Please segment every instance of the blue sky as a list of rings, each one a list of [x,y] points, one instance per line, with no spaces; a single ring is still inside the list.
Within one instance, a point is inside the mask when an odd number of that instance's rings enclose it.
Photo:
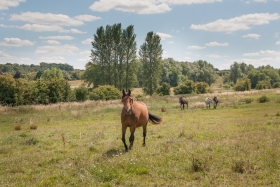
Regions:
[[[161,42],[163,49],[163,58],[170,57],[177,61],[184,61],[193,62],[199,60],[205,60],[216,68],[221,69],[229,69],[234,62],[251,64],[257,67],[263,65],[270,65],[276,68],[280,68],[280,0],[98,0],[94,1],[86,0],[0,0],[0,63],[37,64],[41,62],[52,63],[67,63],[78,69],[85,69],[85,65],[90,59],[91,42],[98,27],[120,23],[123,29],[133,24],[138,48],[142,45],[148,32],[152,31],[161,36]]]

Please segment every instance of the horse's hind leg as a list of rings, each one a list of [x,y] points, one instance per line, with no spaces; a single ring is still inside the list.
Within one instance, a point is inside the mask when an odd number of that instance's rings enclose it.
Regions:
[[[147,128],[147,124],[145,125],[143,125],[143,146],[147,145],[145,144],[146,132]]]

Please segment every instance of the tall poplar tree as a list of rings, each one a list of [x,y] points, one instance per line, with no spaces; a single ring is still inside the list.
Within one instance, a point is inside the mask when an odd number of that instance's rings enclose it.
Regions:
[[[160,40],[161,40],[160,36],[155,33],[151,32],[148,32],[145,41],[140,47],[139,53],[141,62],[142,62],[143,68],[142,77],[143,81],[143,85],[142,85],[144,93],[151,95],[155,92],[159,85],[161,78],[161,70],[162,72],[161,63],[163,49],[162,51],[162,45],[160,44]]]

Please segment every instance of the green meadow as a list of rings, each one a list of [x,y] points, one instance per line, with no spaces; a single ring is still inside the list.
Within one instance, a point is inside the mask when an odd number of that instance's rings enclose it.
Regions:
[[[186,95],[189,101],[189,108],[181,111],[177,96],[157,96],[147,97],[138,95],[135,99],[145,102],[150,112],[164,118],[161,125],[153,125],[149,123],[147,132],[146,147],[142,147],[142,128],[137,128],[135,135],[134,147],[131,151],[125,152],[121,137],[121,127],[120,116],[122,105],[121,100],[105,101],[88,101],[80,103],[61,103],[50,105],[45,105],[10,107],[0,107],[0,186],[8,187],[13,186],[104,186],[139,186],[143,187],[184,186],[280,186],[280,90],[275,88],[270,90],[239,92],[227,92],[219,91],[213,94],[191,95]],[[206,97],[212,97],[217,94],[219,101],[217,109],[206,110],[204,101]],[[129,129],[127,129],[126,137],[128,143]],[[133,89],[132,94],[140,92]],[[166,112],[160,111],[164,107]]]

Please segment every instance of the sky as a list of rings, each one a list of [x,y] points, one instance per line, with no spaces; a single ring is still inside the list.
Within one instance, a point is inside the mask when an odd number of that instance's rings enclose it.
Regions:
[[[136,36],[137,50],[144,43],[147,33],[152,31],[160,36],[163,50],[163,59],[172,58],[177,61],[183,61],[192,62],[200,60],[204,60],[221,70],[228,69],[234,62],[250,64],[256,67],[269,65],[275,68],[280,68],[280,0],[94,0],[0,0],[0,64],[12,63],[33,65],[38,65],[42,62],[51,63],[66,63],[77,69],[85,69],[85,65],[90,59],[93,37],[99,27],[121,23],[122,29],[126,29],[129,25],[133,25]]]

